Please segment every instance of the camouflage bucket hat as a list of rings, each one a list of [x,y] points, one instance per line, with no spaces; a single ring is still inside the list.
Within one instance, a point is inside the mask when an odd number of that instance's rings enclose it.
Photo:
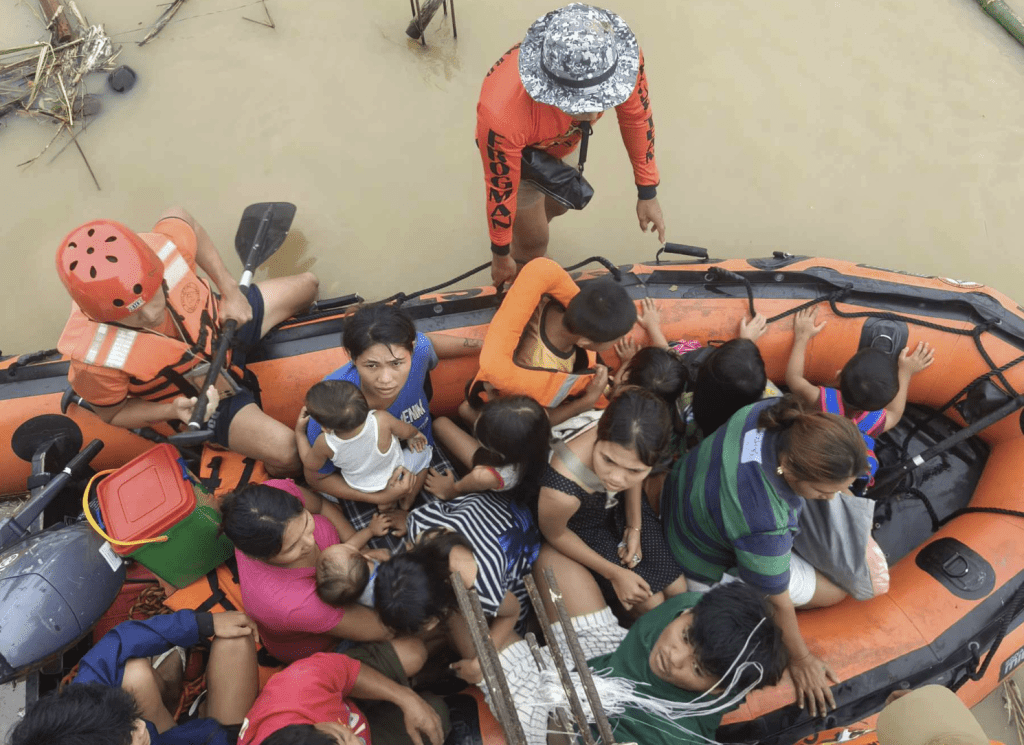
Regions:
[[[634,34],[619,16],[603,9],[579,3],[575,3],[551,12],[534,22],[528,31],[519,51],[519,71],[525,90],[536,101],[554,106],[570,114],[599,112],[621,104],[630,96],[636,85],[639,68],[639,47]]]

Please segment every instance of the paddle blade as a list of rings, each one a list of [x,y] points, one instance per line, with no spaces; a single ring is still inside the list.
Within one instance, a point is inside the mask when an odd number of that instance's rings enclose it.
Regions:
[[[288,233],[296,211],[296,205],[286,202],[253,203],[244,210],[235,238],[236,251],[245,268],[250,271],[261,265],[279,249]]]

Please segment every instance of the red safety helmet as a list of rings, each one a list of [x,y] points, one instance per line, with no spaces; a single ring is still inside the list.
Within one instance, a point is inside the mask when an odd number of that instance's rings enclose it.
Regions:
[[[141,237],[122,224],[107,220],[96,220],[80,226],[67,235],[61,243],[56,258],[58,274],[73,299],[86,315],[99,322],[111,322],[121,320],[149,302],[162,287],[164,267],[160,259]]]

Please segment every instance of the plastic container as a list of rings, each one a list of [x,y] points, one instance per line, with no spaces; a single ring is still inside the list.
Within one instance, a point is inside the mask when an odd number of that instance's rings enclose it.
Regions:
[[[130,462],[100,482],[97,489],[97,499],[108,536],[116,541],[136,541],[166,536],[167,541],[130,545],[112,543],[115,553],[133,558],[164,580],[178,588],[186,587],[231,556],[234,548],[226,537],[217,535],[220,522],[220,513],[214,499],[190,472],[174,447],[169,444],[159,444]]]

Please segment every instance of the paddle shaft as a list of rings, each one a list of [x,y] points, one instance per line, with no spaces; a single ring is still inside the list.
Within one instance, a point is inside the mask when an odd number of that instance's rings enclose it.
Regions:
[[[215,354],[199,394],[188,425],[189,430],[200,430],[204,427],[206,410],[209,402],[208,389],[216,380],[224,366],[229,348],[237,327],[237,320],[231,319],[224,323]],[[243,294],[246,294],[252,282],[254,271],[270,226],[273,213],[273,206],[268,206],[262,217],[255,236],[248,251],[239,288]]]

